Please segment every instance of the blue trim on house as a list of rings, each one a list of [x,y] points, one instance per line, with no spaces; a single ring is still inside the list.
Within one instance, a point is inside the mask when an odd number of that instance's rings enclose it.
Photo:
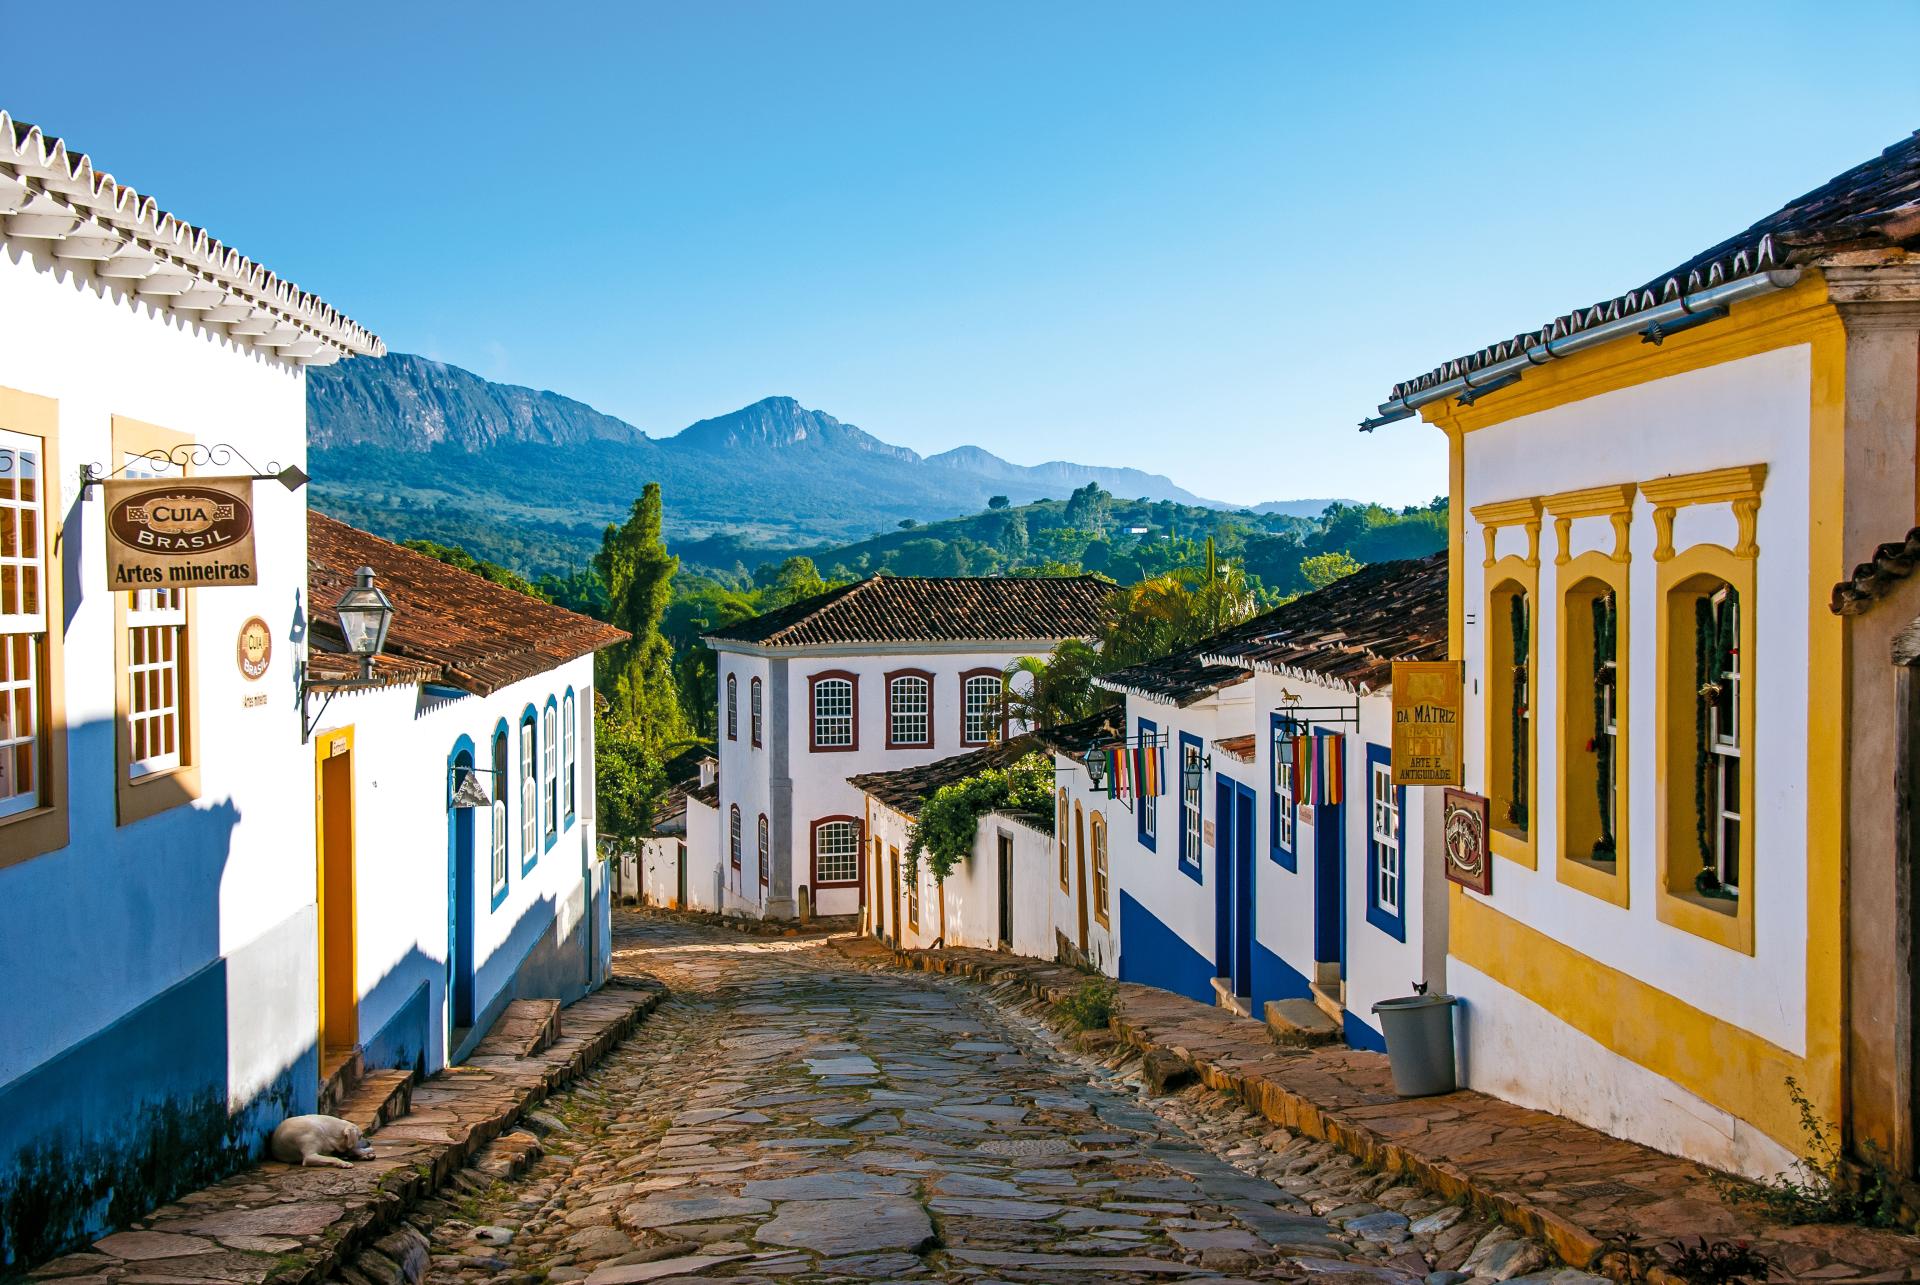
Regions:
[[[1181,731],[1178,740],[1178,754],[1175,763],[1178,836],[1178,869],[1197,883],[1204,884],[1204,869],[1202,852],[1198,850],[1188,853],[1188,829],[1185,823],[1185,786],[1184,782],[1186,753],[1190,745],[1204,755],[1204,746],[1200,738]],[[1204,835],[1205,803],[1205,782],[1203,778],[1198,792],[1199,830]]]
[[[1214,964],[1123,890],[1119,897],[1121,955],[1118,962],[1119,979],[1155,986],[1210,1004],[1216,999],[1213,987]]]
[[[1399,855],[1398,912],[1390,912],[1378,904],[1380,846],[1374,838],[1371,825],[1373,778],[1376,767],[1391,769],[1390,748],[1369,742],[1366,747],[1366,769],[1363,782],[1365,792],[1367,851],[1366,921],[1400,942],[1406,939],[1405,912],[1407,896],[1407,866],[1405,840],[1405,787],[1395,787],[1396,811],[1396,839]]]
[[[421,1075],[426,1074],[431,1038],[429,1027],[431,1011],[429,982],[423,979],[375,1035],[363,1042],[363,1061],[368,1069],[405,1068]]]
[[[1138,842],[1148,851],[1157,851],[1157,828],[1158,806],[1157,797],[1152,800],[1138,799],[1135,810]],[[1157,724],[1140,717],[1137,721],[1137,734],[1142,745],[1151,743],[1150,738],[1157,738]]]
[[[490,913],[499,909],[507,899],[510,891],[512,866],[511,849],[516,837],[512,814],[513,794],[511,784],[514,751],[513,726],[503,717],[497,723],[490,741],[490,757],[493,744],[505,744],[499,760],[499,773],[490,777],[493,795],[500,803],[500,824],[505,830],[503,851],[509,856],[502,869],[503,878],[497,891],[492,890],[492,845],[494,837],[490,827],[487,853]]]
[[[453,991],[458,984],[460,895],[461,827],[463,817],[467,830],[466,840],[469,850],[463,857],[473,867],[468,870],[467,913],[477,920],[472,905],[478,882],[478,827],[475,809],[453,809],[452,794],[457,787],[454,773],[464,753],[470,769],[478,767],[477,748],[471,738],[463,733],[456,739],[448,759],[447,791],[448,833],[448,929],[446,956],[447,1011],[450,1015],[454,1007]],[[469,922],[469,930],[476,940],[468,942],[469,952],[477,945],[476,924]],[[469,970],[476,966],[471,958],[467,961]],[[474,779],[486,780],[476,773]]]
[[[1278,741],[1285,735],[1292,735],[1298,724],[1292,719],[1274,712],[1270,717],[1269,775],[1268,787],[1269,803],[1269,843],[1271,860],[1286,870],[1297,873],[1298,813],[1298,799],[1293,799],[1287,805],[1293,842],[1285,845],[1280,841],[1280,793],[1277,787],[1280,775]]]
[[[1347,884],[1345,815],[1349,803],[1332,804],[1325,802],[1325,765],[1322,761],[1321,792],[1314,798],[1314,895],[1315,917],[1314,949],[1316,961],[1338,963],[1340,977],[1346,977],[1347,953]],[[1313,727],[1316,754],[1325,753],[1324,739],[1339,734],[1322,727]],[[1342,768],[1344,773],[1346,756],[1342,755]]]
[[[570,685],[566,690],[560,716],[563,721],[559,751],[559,768],[562,774],[560,791],[563,803],[566,807],[562,829],[571,829],[576,820],[579,784],[577,780],[578,755],[577,750],[579,734],[577,704],[574,690]],[[572,784],[574,798],[567,799],[567,787]],[[572,755],[568,753],[568,746],[573,747]]]
[[[1253,1013],[1256,1018],[1264,1019],[1264,1004],[1269,1001],[1295,998],[1312,999],[1312,992],[1307,977],[1296,970],[1281,957],[1261,943],[1256,936],[1253,942],[1252,983]]]
[[[531,724],[533,731],[530,752],[522,761],[522,797],[525,797],[524,780],[530,772],[534,783],[533,802],[535,840],[531,852],[523,848],[521,855],[521,870],[524,877],[537,865],[543,849],[539,807],[542,788],[540,776],[540,710],[529,702],[515,727],[522,728]],[[526,818],[522,816],[520,837],[523,841]]]
[[[1351,1009],[1343,1011],[1343,1032],[1346,1043],[1351,1048],[1382,1053],[1387,1053],[1387,1046],[1383,1036],[1369,1025]]]

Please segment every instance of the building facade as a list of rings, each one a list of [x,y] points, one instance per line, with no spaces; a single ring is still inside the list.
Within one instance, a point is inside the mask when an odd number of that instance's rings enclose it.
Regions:
[[[1006,670],[1020,658],[1045,655],[1065,639],[1088,639],[1098,632],[1111,583],[1095,578],[921,578],[876,576],[709,634],[706,641],[718,652],[718,825],[726,912],[782,919],[800,914],[855,915],[861,906],[861,856],[867,851],[862,796],[848,777],[933,762],[958,750],[987,746],[1009,733],[1002,700]]]

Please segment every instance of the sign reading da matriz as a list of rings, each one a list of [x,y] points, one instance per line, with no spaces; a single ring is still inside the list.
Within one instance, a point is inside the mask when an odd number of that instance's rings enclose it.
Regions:
[[[1463,663],[1458,661],[1394,661],[1392,677],[1392,775],[1394,785],[1462,785]]]
[[[251,477],[196,477],[189,479],[110,479],[103,483],[107,508],[106,541],[108,584],[116,592],[148,588],[193,588],[253,585],[257,583]]]

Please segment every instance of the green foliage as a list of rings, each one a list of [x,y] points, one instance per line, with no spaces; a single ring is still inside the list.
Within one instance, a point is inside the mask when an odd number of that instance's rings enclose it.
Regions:
[[[1095,482],[1090,482],[1071,493],[1065,509],[1066,524],[1070,527],[1097,537],[1105,533],[1111,512],[1112,496]]]
[[[1206,566],[1188,567],[1143,581],[1117,592],[1113,601],[1112,622],[1103,640],[1102,661],[1110,670],[1158,659],[1244,621],[1254,613],[1257,600],[1243,568],[1228,563],[1209,575]]]
[[[541,600],[549,602],[556,601],[552,595],[515,572],[494,562],[477,559],[464,548],[441,544],[424,538],[402,541],[403,547],[419,552],[462,570],[479,576],[491,582]]]
[[[1300,562],[1300,575],[1310,590],[1322,589],[1360,570],[1363,565],[1345,551],[1330,551],[1305,558]]]
[[[1079,640],[1065,640],[1046,658],[1024,657],[1007,667],[1000,705],[1007,721],[1022,722],[1038,727],[1051,727],[1089,717],[1112,698],[1093,686],[1093,679],[1108,668],[1098,650]],[[1028,681],[1016,684],[1015,679],[1024,674]]]
[[[661,537],[662,497],[659,483],[647,483],[626,524],[607,527],[593,567],[608,588],[608,621],[629,633],[629,639],[598,654],[595,685],[607,698],[616,718],[636,720],[648,744],[656,753],[691,739],[691,732],[681,711],[669,644],[659,628],[670,599],[678,559],[669,553]]]
[[[594,754],[596,814],[601,832],[611,837],[633,840],[648,833],[666,788],[661,755],[657,753],[639,720],[604,703],[596,715]]]
[[[1076,990],[1055,1004],[1055,1012],[1064,1020],[1078,1029],[1084,1030],[1103,1029],[1109,1026],[1117,1005],[1117,985],[1105,976],[1088,977]]]
[[[979,819],[992,811],[1028,812],[1051,829],[1053,772],[1051,756],[1037,752],[1025,756],[1003,769],[990,769],[940,788],[922,804],[919,818],[909,838],[908,853],[911,868],[917,873],[923,855],[937,880],[942,881],[973,852]]]
[[[1665,1264],[1667,1270],[1691,1285],[1764,1285],[1779,1262],[1741,1241],[1709,1240],[1702,1236],[1690,1244],[1678,1239],[1669,1243],[1670,1254]]]
[[[1009,497],[1002,495],[995,495],[988,498],[988,508],[992,510],[1000,510],[1008,508],[1010,503]]]
[[[1757,1182],[1717,1174],[1713,1180],[1723,1199],[1760,1208],[1773,1219],[1791,1224],[1822,1223],[1848,1223],[1871,1227],[1899,1227],[1901,1203],[1898,1179],[1869,1143],[1864,1161],[1850,1165],[1840,1152],[1838,1125],[1822,1119],[1794,1077],[1786,1077],[1787,1094],[1797,1109],[1805,1154],[1788,1170]]]

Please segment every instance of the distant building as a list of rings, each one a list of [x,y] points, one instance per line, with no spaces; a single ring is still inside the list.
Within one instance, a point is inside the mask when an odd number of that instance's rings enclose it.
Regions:
[[[1371,427],[1416,413],[1446,432],[1451,453],[1449,654],[1466,662],[1466,785],[1491,800],[1492,891],[1449,890],[1448,986],[1463,1000],[1464,1067],[1472,1086],[1730,1170],[1774,1173],[1801,1154],[1801,1119],[1788,1080],[1857,1147],[1871,1142],[1908,1175],[1916,1168],[1912,746],[1919,719],[1908,644],[1916,603],[1897,540],[1919,514],[1916,384],[1920,371],[1920,137],[1909,138],[1640,287],[1397,384]],[[1436,288],[1456,292],[1478,265],[1433,265]]]
[[[853,915],[860,908],[862,856],[868,849],[861,793],[847,777],[932,762],[955,751],[988,746],[1009,732],[1002,719],[1003,675],[1016,659],[1045,655],[1064,640],[1096,637],[1112,584],[1098,578],[920,578],[876,576],[712,632],[706,640],[718,653],[719,771],[717,802],[725,912],[784,918],[797,914],[803,897],[817,915]]]

